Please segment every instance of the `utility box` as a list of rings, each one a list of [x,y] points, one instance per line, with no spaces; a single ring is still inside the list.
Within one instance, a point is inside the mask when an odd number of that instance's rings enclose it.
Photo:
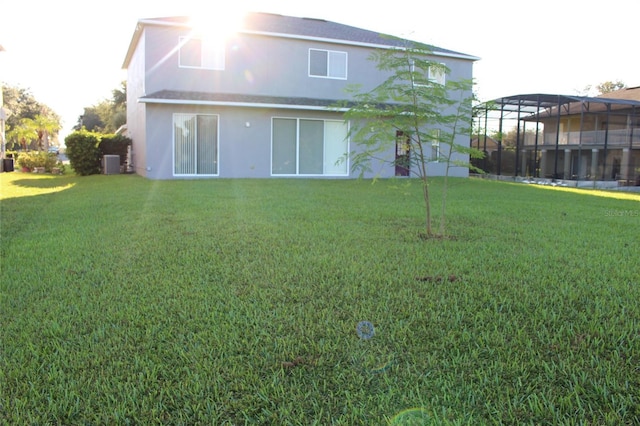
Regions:
[[[107,175],[114,174],[120,174],[120,155],[103,155],[103,173]]]

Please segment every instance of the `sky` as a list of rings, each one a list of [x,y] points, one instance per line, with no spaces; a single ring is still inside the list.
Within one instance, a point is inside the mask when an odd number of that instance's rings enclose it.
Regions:
[[[227,2],[184,0],[119,0],[88,2],[73,0],[37,0],[29,2],[4,0],[0,5],[0,43],[6,51],[0,53],[0,82],[29,89],[36,99],[52,108],[63,120],[60,141],[70,132],[85,108],[111,98],[111,93],[127,77],[122,65],[138,19],[155,17],[216,14],[220,3],[228,10],[264,12],[303,17],[319,18],[402,37],[481,58],[474,65],[475,90],[481,102],[518,94],[545,93],[572,95],[583,94],[584,88],[608,81],[622,81],[629,87],[640,86],[640,57],[637,39],[640,5],[637,0],[614,0],[598,3],[581,0],[538,0],[534,2],[499,0],[461,0],[439,1],[411,0],[376,3],[370,0],[326,0],[315,2],[296,0],[234,0]]]

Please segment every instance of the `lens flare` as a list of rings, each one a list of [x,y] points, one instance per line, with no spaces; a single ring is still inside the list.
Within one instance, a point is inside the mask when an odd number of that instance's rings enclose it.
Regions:
[[[390,425],[397,426],[407,426],[420,425],[420,426],[429,424],[430,417],[425,409],[421,408],[411,408],[402,411],[395,415],[391,420]]]
[[[370,339],[374,336],[375,332],[375,331],[374,327],[372,323],[368,321],[360,321],[357,325],[356,330],[358,337],[364,340],[366,340]]]

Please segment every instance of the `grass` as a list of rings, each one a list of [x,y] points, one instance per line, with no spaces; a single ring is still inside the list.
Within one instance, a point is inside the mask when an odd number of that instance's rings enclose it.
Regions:
[[[575,192],[481,180],[454,180],[449,194],[449,238],[425,241],[418,236],[422,223],[419,186],[401,181],[275,180],[152,181],[133,176],[56,177],[7,173],[0,175],[1,220],[0,349],[0,424],[235,424],[330,425],[442,424],[459,425],[500,424],[638,424],[640,420],[640,307],[639,303],[640,196],[616,199],[614,193]],[[370,321],[376,329],[372,339],[359,339],[356,328],[360,321]],[[434,180],[432,191],[437,197],[442,181]]]

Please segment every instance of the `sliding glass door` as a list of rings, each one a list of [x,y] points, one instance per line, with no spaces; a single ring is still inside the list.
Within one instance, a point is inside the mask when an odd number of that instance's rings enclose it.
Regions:
[[[346,156],[348,149],[348,143],[347,136],[348,128],[347,124],[341,121],[332,121],[290,118],[274,118],[272,125],[272,175],[348,175],[348,162]]]

